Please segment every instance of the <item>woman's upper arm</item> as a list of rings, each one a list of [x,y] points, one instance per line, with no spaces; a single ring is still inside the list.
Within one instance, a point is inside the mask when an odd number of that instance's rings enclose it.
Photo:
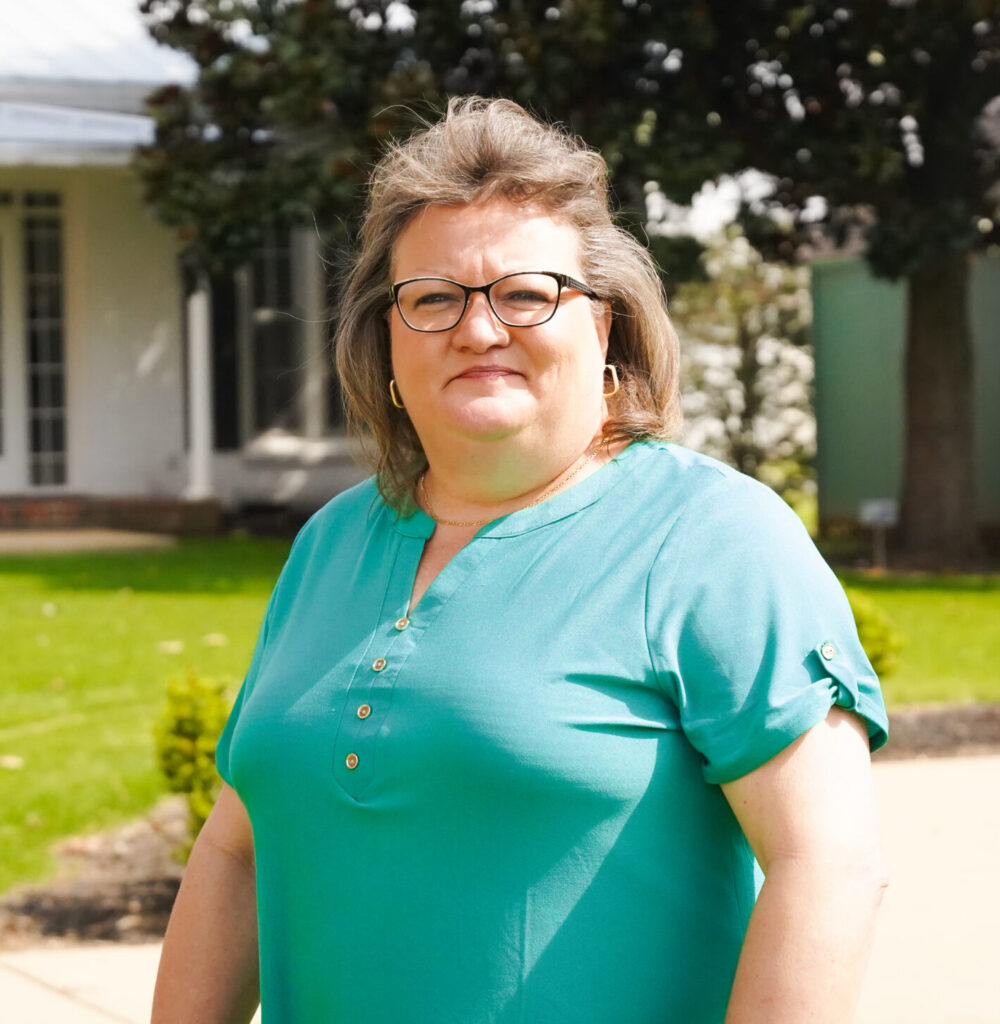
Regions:
[[[199,843],[206,844],[231,856],[252,871],[254,867],[254,854],[252,830],[248,814],[240,798],[232,787],[224,783],[221,792],[198,837]]]
[[[803,859],[884,872],[880,854],[876,808],[871,772],[868,736],[864,721],[852,712],[834,706],[827,717],[761,766],[721,786],[765,874],[777,859]]]

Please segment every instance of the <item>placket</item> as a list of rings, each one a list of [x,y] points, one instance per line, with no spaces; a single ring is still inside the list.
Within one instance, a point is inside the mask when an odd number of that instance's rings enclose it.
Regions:
[[[407,610],[424,542],[423,538],[403,536],[395,558],[379,621],[371,636],[348,687],[346,700],[334,745],[333,772],[338,785],[355,801],[360,801],[363,792],[373,779],[377,765],[377,747],[382,728],[390,712],[394,693],[404,675],[407,661],[452,595],[497,542],[488,538],[474,539],[456,554],[434,580],[412,615]]]

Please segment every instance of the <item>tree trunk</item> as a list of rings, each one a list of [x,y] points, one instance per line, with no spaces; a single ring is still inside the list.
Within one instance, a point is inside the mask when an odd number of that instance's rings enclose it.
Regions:
[[[761,451],[756,443],[755,427],[762,403],[757,384],[760,368],[757,353],[757,340],[747,323],[747,311],[740,309],[735,302],[737,323],[736,342],[739,355],[736,377],[742,393],[743,405],[739,418],[739,425],[731,439],[731,447],[737,468],[748,476],[759,478],[760,464],[763,460]]]
[[[914,564],[940,568],[968,564],[978,552],[974,475],[972,344],[969,317],[969,255],[963,252],[946,254],[920,268],[909,278],[905,378],[905,455],[901,520],[901,537],[904,560]]]

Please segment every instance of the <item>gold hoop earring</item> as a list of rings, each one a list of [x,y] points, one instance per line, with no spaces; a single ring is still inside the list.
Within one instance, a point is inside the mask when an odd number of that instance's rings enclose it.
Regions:
[[[615,366],[611,364],[606,364],[604,368],[605,371],[610,371],[613,384],[612,390],[603,392],[603,398],[611,397],[617,394],[620,389],[620,384],[617,371]]]
[[[405,407],[399,399],[396,383],[394,379],[390,379],[388,388],[392,404],[399,409],[404,409]]]

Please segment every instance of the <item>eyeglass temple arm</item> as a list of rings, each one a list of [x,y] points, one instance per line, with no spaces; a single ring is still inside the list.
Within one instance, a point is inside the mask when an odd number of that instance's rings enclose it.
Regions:
[[[598,298],[597,294],[587,285],[566,274],[545,271],[545,273],[555,278],[563,288],[572,288],[591,298]],[[489,298],[489,291],[501,278],[496,281],[480,286],[470,286],[451,281],[465,292],[466,305],[472,293],[481,292]],[[392,301],[396,301],[399,284],[408,282],[390,283],[390,297]]]
[[[560,283],[563,288],[572,288],[582,293],[586,296],[595,299],[599,297],[590,287],[583,283],[568,275],[553,272],[552,274]]]

